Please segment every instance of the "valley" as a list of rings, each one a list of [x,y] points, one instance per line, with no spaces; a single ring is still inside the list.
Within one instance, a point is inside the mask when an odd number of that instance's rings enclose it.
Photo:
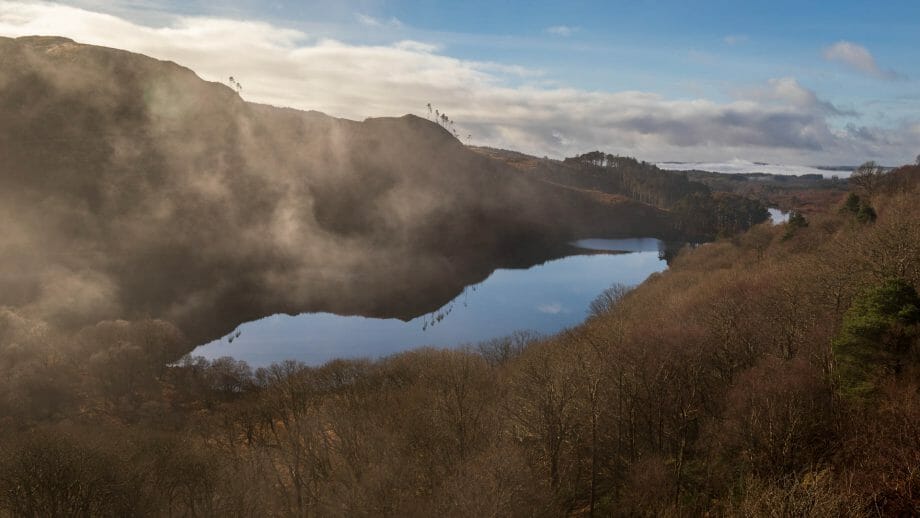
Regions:
[[[182,64],[59,36],[0,36],[0,480],[0,518],[47,516],[395,516],[914,516],[920,508],[920,162],[889,168],[870,160],[851,171],[798,169],[799,175],[766,163],[686,162],[648,162],[619,149],[730,157],[745,150],[785,157],[828,157],[845,164],[857,153],[895,150],[900,158],[917,129],[825,125],[826,118],[858,118],[857,111],[825,101],[792,78],[768,80],[769,89],[739,88],[733,101],[671,99],[636,91],[610,93],[513,83],[542,73],[443,55],[441,47],[403,39],[393,45],[365,42],[363,69],[349,45],[291,29],[202,16],[158,27],[60,4],[0,3],[0,29],[17,34],[47,11],[100,39],[131,27],[126,47],[151,39],[163,49],[192,40],[190,59],[223,48],[219,63],[253,63],[251,40],[271,31],[270,58],[256,60],[268,79],[252,78],[264,96],[279,70],[293,76],[320,62],[343,102],[379,109],[355,93],[378,77],[343,83],[348,74],[421,58],[426,66],[383,81],[390,97],[436,78],[424,92],[445,95],[461,77],[463,106],[490,141],[564,147],[603,140],[611,147],[554,158],[462,141],[452,119],[420,97],[417,115],[347,118],[247,101],[240,80],[209,82]],[[903,80],[849,42],[825,49],[827,61],[857,58],[874,81]],[[401,21],[347,12],[359,32],[413,30]],[[544,38],[579,38],[582,28],[556,25],[536,31]],[[709,38],[739,51],[747,36]],[[247,29],[221,40],[228,27]]]

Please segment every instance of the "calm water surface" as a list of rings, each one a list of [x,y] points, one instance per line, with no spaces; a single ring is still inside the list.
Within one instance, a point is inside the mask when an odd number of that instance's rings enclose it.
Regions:
[[[614,283],[637,285],[653,273],[666,269],[667,264],[658,256],[662,243],[655,239],[638,238],[618,240],[590,239],[573,243],[581,248],[619,253],[600,253],[592,255],[573,255],[524,270],[498,269],[482,283],[469,287],[453,301],[436,312],[408,321],[315,313],[294,316],[276,315],[241,325],[238,336],[231,342],[226,338],[198,347],[193,354],[211,358],[231,356],[259,367],[287,359],[296,359],[315,366],[335,358],[378,357],[422,346],[448,347],[477,342],[509,334],[516,330],[526,329],[551,334],[580,323],[586,318],[588,305],[599,293]]]
[[[789,212],[785,211],[775,208],[768,208],[771,220],[774,225],[782,224],[788,222],[790,216]]]

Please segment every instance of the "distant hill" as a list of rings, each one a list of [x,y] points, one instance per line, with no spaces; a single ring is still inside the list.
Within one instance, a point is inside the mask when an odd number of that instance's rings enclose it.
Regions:
[[[555,184],[622,195],[664,209],[669,209],[682,198],[695,194],[709,195],[709,189],[700,183],[690,182],[685,174],[661,170],[654,165],[628,157],[617,156],[596,151],[558,161],[525,156],[519,153],[487,148],[476,148],[482,153],[502,160],[536,177]]]
[[[767,199],[757,200],[748,193],[736,191],[732,176],[713,173],[700,177],[684,172],[663,170],[653,164],[632,158],[594,151],[561,160],[528,156],[517,152],[488,148],[475,148],[482,154],[502,161],[536,179],[555,185],[587,192],[598,193],[609,198],[631,199],[667,211],[673,227],[683,239],[702,241],[743,231],[768,219],[768,213],[764,204]]]
[[[0,218],[5,224],[0,240],[0,304],[57,326],[79,327],[105,319],[161,318],[177,324],[194,343],[216,338],[241,322],[280,312],[322,311],[408,319],[447,302],[466,284],[480,280],[497,267],[529,265],[558,253],[566,241],[575,237],[641,235],[669,238],[677,233],[666,210],[619,196],[521,174],[506,163],[471,151],[438,124],[413,116],[355,121],[245,102],[229,86],[203,81],[185,67],[120,50],[84,45],[56,37],[0,38]]]

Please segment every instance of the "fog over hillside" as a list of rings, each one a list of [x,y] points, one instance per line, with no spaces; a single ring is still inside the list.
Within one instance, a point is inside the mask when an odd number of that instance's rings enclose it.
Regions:
[[[82,45],[57,37],[0,38],[0,203],[5,232],[0,237],[0,305],[15,307],[29,318],[73,328],[108,319],[160,318],[174,323],[196,343],[219,336],[242,322],[279,312],[329,311],[338,313],[410,318],[446,303],[467,283],[482,280],[493,268],[530,262],[579,231],[660,235],[668,231],[664,214],[649,206],[639,223],[622,217],[640,205],[632,202],[608,204],[572,190],[523,177],[502,163],[470,151],[440,125],[414,116],[353,121],[244,102],[231,87],[203,81],[184,67],[122,51]]]

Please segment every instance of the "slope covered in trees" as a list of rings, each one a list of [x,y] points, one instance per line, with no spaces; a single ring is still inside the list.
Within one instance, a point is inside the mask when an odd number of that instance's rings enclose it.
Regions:
[[[190,358],[166,367],[178,337],[164,322],[108,323],[67,336],[7,311],[0,315],[4,377],[0,401],[0,511],[16,515],[97,515],[478,516],[642,515],[813,516],[907,516],[920,512],[920,289],[920,167],[893,172],[869,201],[878,213],[876,221],[862,221],[848,208],[812,216],[803,225],[756,226],[745,234],[683,251],[670,269],[605,305],[580,328],[545,339],[524,334],[459,350],[415,350],[377,361],[336,361],[315,369],[290,361],[252,372],[245,364],[226,358],[211,362]]]
[[[529,174],[556,184],[582,189],[622,195],[664,209],[669,209],[686,196],[710,194],[710,190],[704,184],[689,181],[684,174],[661,170],[653,164],[642,162],[630,157],[616,156],[595,151],[562,160],[541,159],[510,151],[487,148],[476,148],[480,153],[500,159]]]
[[[787,175],[760,173],[737,173],[729,174],[695,170],[683,171],[691,181],[703,183],[714,191],[729,192],[760,200],[766,204],[788,210],[794,209],[808,213],[825,208],[837,201],[841,195],[846,193],[848,182],[846,178],[826,178],[817,174]]]
[[[514,152],[489,148],[476,148],[480,153],[499,159],[531,176],[552,184],[585,191],[624,196],[636,201],[657,207],[668,212],[671,224],[678,235],[686,239],[701,241],[734,234],[766,220],[768,214],[762,200],[746,195],[740,195],[731,189],[710,189],[706,184],[689,179],[687,173],[662,170],[653,164],[631,158],[595,151],[562,160],[541,159]]]
[[[688,196],[709,194],[709,190],[704,185],[689,181],[685,175],[659,169],[655,165],[639,161],[634,158],[617,156],[598,151],[594,151],[566,159],[561,163],[575,169],[568,174],[580,183],[590,185],[597,189],[613,192],[619,192],[638,200],[664,208],[671,208],[680,200]],[[555,176],[561,179],[561,175]]]

